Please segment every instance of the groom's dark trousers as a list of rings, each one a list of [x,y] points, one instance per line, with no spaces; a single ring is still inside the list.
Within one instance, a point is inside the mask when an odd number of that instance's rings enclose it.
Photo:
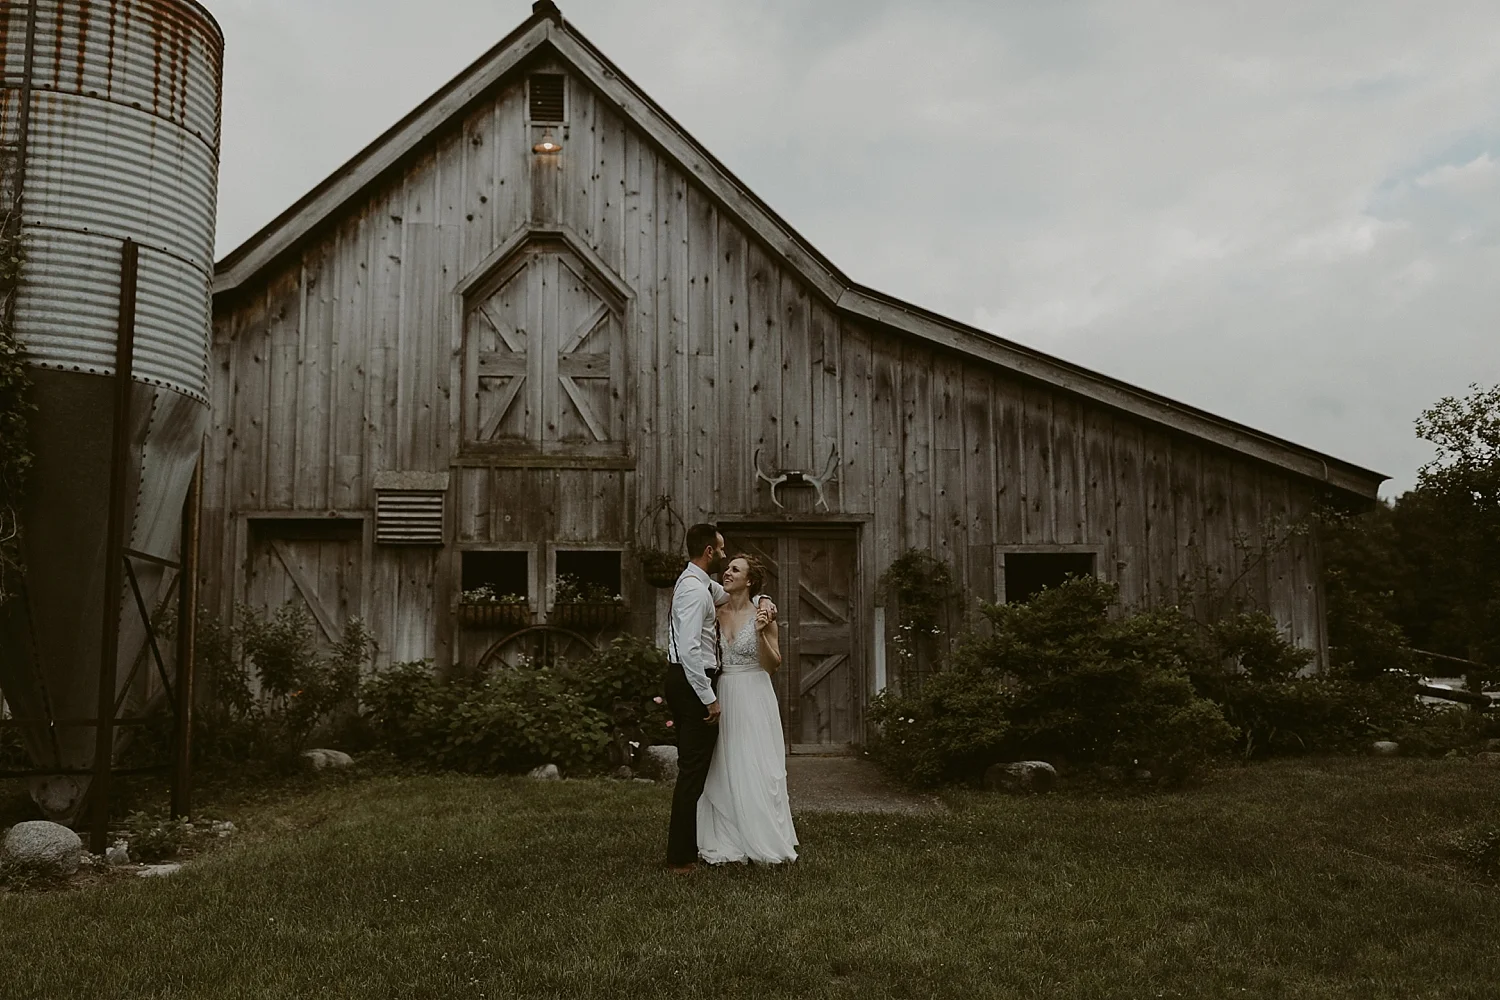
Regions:
[[[667,851],[667,864],[676,866],[687,865],[697,860],[697,803],[705,785],[718,734],[718,725],[706,722],[707,708],[690,685],[680,664],[668,664],[665,683],[665,696],[674,721],[678,742],[678,774],[674,790]]]

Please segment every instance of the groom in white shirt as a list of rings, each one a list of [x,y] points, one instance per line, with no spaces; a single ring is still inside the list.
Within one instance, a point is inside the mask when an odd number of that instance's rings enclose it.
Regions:
[[[728,562],[724,539],[714,524],[698,523],[688,529],[686,541],[690,560],[675,584],[671,606],[665,696],[676,727],[679,755],[668,839],[667,864],[672,872],[691,873],[697,862],[697,802],[703,791],[717,739],[720,708],[714,686],[719,671],[716,606],[728,600],[726,592],[710,575],[722,572]],[[776,607],[765,605],[774,620]]]

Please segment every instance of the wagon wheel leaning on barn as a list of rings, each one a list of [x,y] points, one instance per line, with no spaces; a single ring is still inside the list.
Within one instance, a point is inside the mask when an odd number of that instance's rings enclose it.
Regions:
[[[595,645],[585,637],[571,630],[548,625],[534,625],[512,633],[498,640],[488,648],[479,660],[478,669],[484,671],[500,667],[514,668],[527,663],[538,666],[550,666],[563,662],[582,659],[595,652]]]

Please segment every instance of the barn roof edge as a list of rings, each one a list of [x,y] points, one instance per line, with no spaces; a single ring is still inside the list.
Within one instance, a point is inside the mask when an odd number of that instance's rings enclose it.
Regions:
[[[538,3],[532,16],[303,197],[216,263],[213,297],[226,300],[337,217],[343,206],[423,147],[424,143],[545,45],[554,50],[612,102],[685,172],[703,186],[744,225],[845,315],[927,340],[1176,432],[1199,438],[1365,500],[1375,500],[1381,483],[1389,477],[1062,360],[853,282],[750,190],[551,6]]]

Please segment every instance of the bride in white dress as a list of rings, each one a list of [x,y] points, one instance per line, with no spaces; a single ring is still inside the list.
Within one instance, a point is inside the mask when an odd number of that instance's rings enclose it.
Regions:
[[[776,625],[749,595],[759,593],[765,571],[751,557],[736,556],[722,574],[722,584],[730,599],[718,611],[723,667],[716,686],[720,704],[719,734],[706,783],[697,807],[698,854],[710,864],[748,861],[777,863],[797,860],[797,840],[788,804],[785,751],[779,708],[771,677],[781,662]]]

